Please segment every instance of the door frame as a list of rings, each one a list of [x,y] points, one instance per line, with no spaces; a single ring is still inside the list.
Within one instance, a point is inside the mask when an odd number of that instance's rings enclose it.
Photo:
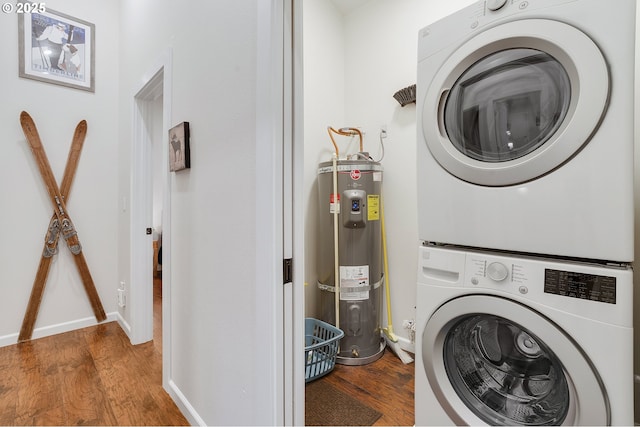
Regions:
[[[305,273],[304,258],[304,210],[304,126],[303,43],[303,0],[286,0],[285,17],[285,57],[284,65],[285,97],[285,130],[289,124],[285,139],[285,161],[289,169],[285,176],[285,186],[287,190],[285,198],[285,225],[288,217],[290,246],[288,248],[293,260],[292,279],[290,294],[291,303],[290,318],[289,330],[292,336],[290,344],[292,353],[290,365],[292,382],[291,394],[284,397],[292,399],[291,408],[292,412],[291,423],[296,426],[305,425],[305,359],[304,355],[305,339],[305,316],[304,281]]]
[[[256,235],[258,282],[269,282],[270,286],[258,287],[257,301],[269,301],[273,304],[265,312],[255,314],[261,323],[258,328],[265,329],[265,319],[270,319],[267,329],[272,336],[268,341],[273,343],[267,357],[271,359],[263,366],[271,371],[268,395],[273,396],[267,404],[271,406],[273,424],[287,426],[304,425],[304,330],[303,241],[302,170],[298,167],[303,161],[301,114],[301,67],[298,49],[301,0],[272,0],[268,2],[258,2],[257,70],[256,177],[257,206],[261,207]],[[283,267],[285,259],[293,259],[292,279],[286,280]]]
[[[285,86],[290,92],[285,92],[285,124],[290,123],[289,137],[285,139],[287,148],[285,157],[290,167],[287,184],[290,192],[286,212],[289,212],[291,251],[292,257],[295,261],[293,265],[293,279],[291,293],[291,305],[292,361],[289,365],[293,368],[292,405],[292,425],[305,425],[305,359],[304,355],[305,339],[305,314],[304,279],[305,275],[304,232],[305,227],[304,214],[304,119],[303,50],[303,0],[288,0],[285,17],[290,17],[285,21],[287,26],[285,45],[289,47],[285,56]]]
[[[153,286],[152,267],[153,263],[152,236],[146,234],[146,228],[151,225],[152,164],[151,136],[145,124],[151,115],[152,101],[162,94],[162,123],[163,135],[167,134],[170,127],[172,98],[172,50],[166,49],[142,78],[133,98],[133,138],[131,172],[130,252],[129,315],[130,328],[129,337],[133,345],[153,340]],[[162,215],[163,233],[162,303],[163,365],[163,386],[168,390],[171,370],[171,309],[171,197],[167,150],[163,150],[163,211]]]

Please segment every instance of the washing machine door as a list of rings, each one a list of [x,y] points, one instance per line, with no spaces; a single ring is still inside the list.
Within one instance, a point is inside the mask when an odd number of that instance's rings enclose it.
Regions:
[[[598,47],[587,35],[570,25],[545,19],[527,19],[498,25],[480,33],[463,44],[449,56],[431,81],[423,101],[421,122],[425,141],[437,162],[450,173],[464,181],[485,186],[507,186],[533,180],[554,170],[575,155],[588,141],[602,120],[609,98],[609,75],[606,61]]]
[[[439,402],[454,422],[460,425],[610,425],[610,408],[601,380],[583,350],[553,322],[529,308],[511,300],[489,295],[468,295],[450,301],[441,306],[428,321],[423,333],[422,356],[427,378]]]

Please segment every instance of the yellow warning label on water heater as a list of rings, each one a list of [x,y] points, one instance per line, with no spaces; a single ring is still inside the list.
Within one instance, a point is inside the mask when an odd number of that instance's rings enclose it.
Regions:
[[[367,213],[368,213],[367,217],[368,221],[375,221],[380,219],[380,195],[367,195]]]

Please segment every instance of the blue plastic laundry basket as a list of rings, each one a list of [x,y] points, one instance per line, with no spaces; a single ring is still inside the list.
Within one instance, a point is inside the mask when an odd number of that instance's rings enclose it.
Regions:
[[[328,373],[333,370],[338,350],[338,346],[340,339],[344,336],[344,332],[338,328],[325,322],[312,318],[305,318],[305,374],[306,382],[316,379]]]

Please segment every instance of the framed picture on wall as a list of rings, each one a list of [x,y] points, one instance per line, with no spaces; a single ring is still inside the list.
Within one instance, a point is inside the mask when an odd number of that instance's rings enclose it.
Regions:
[[[174,172],[189,168],[190,168],[190,155],[189,132],[189,122],[183,122],[169,130],[169,155],[170,171]]]
[[[19,76],[26,78],[83,90],[95,92],[94,66],[95,62],[95,28],[94,24],[45,8],[45,3],[17,3],[16,8],[30,8],[18,14],[19,40]]]

